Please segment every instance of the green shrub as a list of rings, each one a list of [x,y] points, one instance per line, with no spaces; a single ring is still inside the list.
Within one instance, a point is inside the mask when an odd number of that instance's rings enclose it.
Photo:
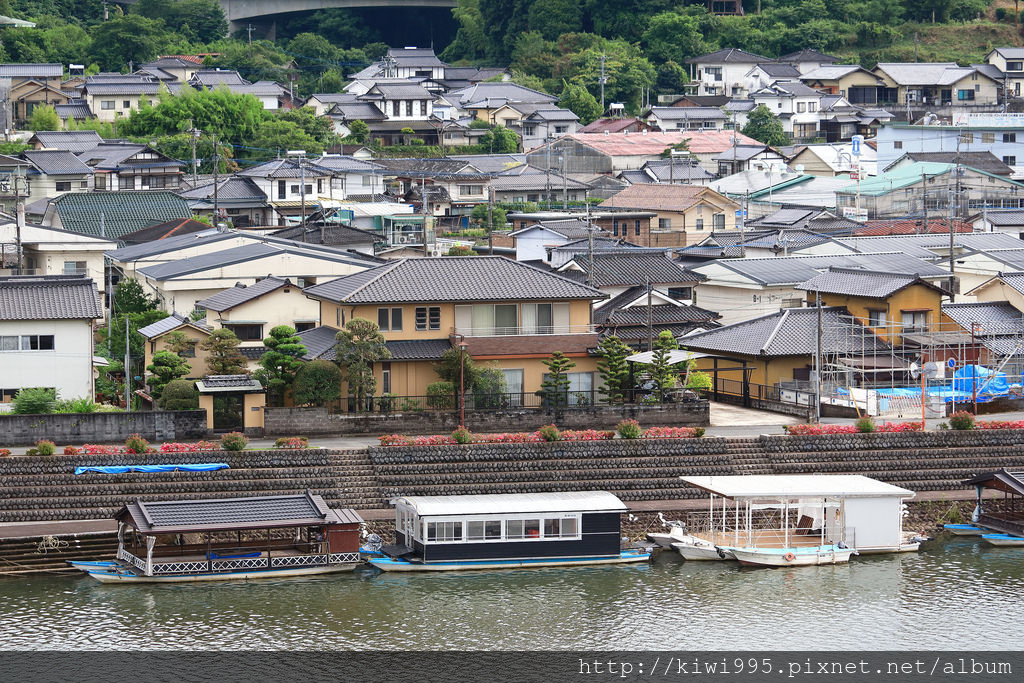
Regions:
[[[36,443],[35,448],[37,454],[43,456],[51,456],[55,454],[56,450],[56,445],[53,441],[47,440],[41,440]]]
[[[33,447],[26,450],[26,455],[29,456],[35,456],[39,455],[39,453],[38,449]]]
[[[970,430],[974,429],[975,423],[975,419],[973,415],[966,411],[958,411],[951,416],[949,420],[950,427],[955,430]]]
[[[194,381],[179,379],[168,382],[164,387],[159,402],[162,409],[170,411],[194,410],[199,408],[199,393]]]
[[[308,438],[303,436],[296,436],[294,437],[282,437],[277,439],[274,444],[275,448],[296,449],[308,448]]]
[[[631,419],[625,419],[616,425],[616,430],[620,437],[624,439],[639,439],[642,433],[642,430],[637,420]]]
[[[469,444],[473,442],[474,436],[470,431],[463,426],[462,425],[450,434],[457,444]]]
[[[942,422],[938,424],[938,428],[941,430],[947,430],[950,428],[949,424],[945,422]]]
[[[17,414],[48,414],[53,412],[56,405],[57,398],[55,389],[45,388],[27,388],[19,390],[12,402],[12,413]]]
[[[855,423],[858,432],[865,433],[870,433],[875,431],[875,425],[872,419],[866,415],[857,419]]]
[[[695,430],[694,437],[696,438],[700,438],[704,436],[706,431],[705,428],[701,427],[696,427]]]
[[[542,426],[538,431],[538,433],[545,442],[555,442],[560,440],[561,436],[560,430],[553,424]]]
[[[404,398],[398,408],[402,412],[422,412],[423,410],[422,402],[420,400]]]
[[[221,448],[226,451],[242,451],[248,445],[248,440],[241,432],[230,432],[222,436],[220,442]]]
[[[1008,9],[1003,7],[999,7],[995,9],[995,17],[996,21],[1001,22],[1005,20],[1008,15]]]
[[[88,397],[56,400],[54,412],[60,414],[67,414],[72,413],[79,414],[96,412],[98,405]]]
[[[455,388],[453,383],[446,381],[440,381],[428,384],[426,390],[427,398],[427,407],[433,409],[452,409],[455,404]]]
[[[125,449],[133,453],[138,454],[146,453],[149,446],[149,442],[137,433],[133,433],[125,440]]]
[[[697,391],[709,391],[713,389],[713,381],[711,375],[707,373],[699,371],[694,371],[689,376],[686,386],[689,389]]]

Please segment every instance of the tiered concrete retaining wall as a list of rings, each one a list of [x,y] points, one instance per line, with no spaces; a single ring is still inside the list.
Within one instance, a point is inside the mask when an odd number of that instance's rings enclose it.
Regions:
[[[621,419],[631,418],[639,420],[644,426],[707,426],[709,422],[709,405],[707,401],[654,406],[628,405],[549,410],[467,411],[465,427],[480,432],[533,431],[544,425],[553,423],[564,429],[612,429]],[[266,436],[304,435],[308,437],[317,436],[359,434],[418,434],[449,433],[459,426],[459,412],[436,411],[354,414],[329,414],[326,408],[266,408],[264,427]]]
[[[84,443],[103,443],[122,442],[130,435],[136,433],[151,441],[178,441],[202,439],[208,434],[205,411],[167,411],[120,413],[95,413],[28,415],[0,415],[0,447],[8,446],[31,445],[42,439],[49,439],[60,445],[80,445]]]

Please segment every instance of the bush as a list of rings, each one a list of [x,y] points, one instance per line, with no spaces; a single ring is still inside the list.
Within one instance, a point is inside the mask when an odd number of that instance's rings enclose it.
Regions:
[[[56,450],[56,445],[53,441],[47,440],[41,440],[36,443],[35,448],[37,454],[43,456],[51,456],[55,454]]]
[[[453,382],[443,381],[439,381],[427,385],[426,391],[427,395],[427,407],[433,409],[452,409],[455,404],[455,388]]]
[[[303,436],[297,436],[293,437],[281,437],[276,440],[274,446],[276,448],[289,449],[299,449],[308,448],[308,438]]]
[[[79,448],[69,445],[64,447],[64,455],[77,455],[81,452]]]
[[[404,398],[397,409],[401,412],[422,412],[423,410],[422,402],[420,400]]]
[[[705,434],[706,430],[702,427],[698,427],[694,428],[694,437],[697,438],[702,438]]]
[[[65,414],[72,413],[79,414],[96,412],[98,405],[88,397],[55,401],[54,413]]]
[[[625,419],[616,425],[616,430],[620,437],[624,439],[639,439],[643,432],[637,420],[631,419]]]
[[[26,388],[18,391],[12,402],[12,413],[17,414],[48,414],[53,412],[57,401],[56,390],[47,388]]]
[[[0,457],[10,457],[11,453],[10,449],[4,448],[0,448]]]
[[[685,388],[701,392],[713,390],[713,381],[711,375],[707,373],[699,371],[695,371],[690,374]]]
[[[973,415],[966,411],[958,411],[951,416],[949,420],[950,427],[955,430],[972,430],[975,426],[975,419]]]
[[[191,410],[199,409],[199,393],[193,381],[181,379],[169,381],[164,387],[159,402],[162,409],[170,411]]]
[[[242,451],[248,445],[248,440],[241,432],[231,432],[223,435],[220,441],[221,448],[226,451]]]
[[[29,456],[35,456],[39,455],[39,452],[37,448],[30,448],[26,450],[26,455]]]
[[[459,444],[471,444],[474,440],[474,435],[467,429],[463,426],[458,427],[451,435],[455,442]]]
[[[296,405],[305,405],[322,406],[341,397],[342,370],[334,363],[326,360],[314,360],[304,364],[297,372],[292,387],[292,398]]]
[[[538,431],[539,436],[546,442],[555,442],[560,440],[561,436],[559,429],[554,424],[542,426]]]
[[[1005,20],[1008,15],[1008,10],[1003,7],[998,7],[995,11],[995,17],[996,21],[1001,22]]]
[[[146,453],[149,446],[149,442],[136,432],[127,438],[125,442],[125,448],[127,452],[138,454]]]
[[[855,425],[859,433],[871,433],[875,431],[875,425],[872,419],[868,416],[864,416],[859,418],[855,421]]]

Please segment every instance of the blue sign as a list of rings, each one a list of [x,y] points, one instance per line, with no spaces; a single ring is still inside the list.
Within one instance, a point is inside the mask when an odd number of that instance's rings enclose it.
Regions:
[[[949,358],[947,361],[947,365],[950,369],[955,368],[957,363],[955,358]]]
[[[747,214],[746,210],[737,210],[735,213],[736,217],[745,217],[748,215]]]
[[[854,156],[861,156],[861,146],[863,142],[864,137],[860,135],[853,135],[851,141],[852,141],[851,152]]]

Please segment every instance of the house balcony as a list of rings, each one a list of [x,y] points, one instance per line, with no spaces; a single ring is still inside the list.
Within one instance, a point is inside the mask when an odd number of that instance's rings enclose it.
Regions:
[[[452,340],[453,345],[458,344],[461,338],[471,356],[534,356],[539,355],[548,356],[557,350],[569,354],[585,353],[598,345],[597,325],[586,325],[561,325],[518,327],[475,327],[455,328]]]

